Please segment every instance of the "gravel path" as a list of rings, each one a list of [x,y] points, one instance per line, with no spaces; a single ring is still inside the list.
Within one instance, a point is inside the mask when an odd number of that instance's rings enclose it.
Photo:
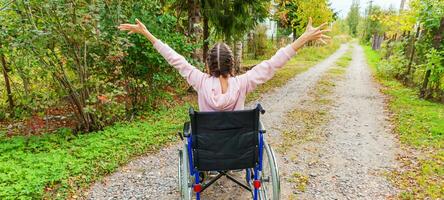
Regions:
[[[395,137],[390,133],[390,128],[384,108],[384,97],[379,93],[378,86],[373,80],[365,60],[362,48],[357,45],[353,45],[353,58],[347,70],[345,80],[338,83],[334,96],[336,103],[331,112],[333,119],[329,122],[325,131],[328,136],[325,142],[304,144],[318,150],[312,151],[304,151],[300,153],[297,170],[309,177],[308,185],[304,193],[298,195],[296,199],[390,199],[398,192],[384,177],[383,173],[396,167],[395,157],[398,148]]]
[[[362,50],[359,46],[354,46],[353,60],[347,72],[347,79],[336,87],[337,105],[332,112],[334,117],[327,130],[330,135],[326,141],[310,144],[318,147],[319,151],[303,151],[299,153],[299,162],[290,162],[283,156],[277,153],[278,161],[281,171],[282,199],[288,199],[293,193],[291,184],[287,183],[286,178],[293,171],[297,170],[311,175],[306,193],[298,194],[298,198],[309,199],[380,199],[391,195],[396,192],[380,174],[381,170],[389,169],[394,166],[395,141],[388,131],[383,108],[383,99],[372,80],[364,59]],[[173,144],[157,153],[138,158],[103,180],[95,184],[89,192],[89,199],[178,199],[177,188],[177,150],[180,144]],[[295,77],[282,87],[263,95],[259,101],[268,112],[261,118],[267,129],[267,139],[272,145],[280,142],[280,130],[283,130],[284,119],[287,113],[297,106],[327,70],[347,51],[349,45],[342,45],[339,50],[320,63],[314,66],[307,71]],[[228,182],[223,181],[206,190],[203,199],[248,199],[249,194]],[[311,157],[317,157],[320,161],[311,166],[306,166],[307,160]]]

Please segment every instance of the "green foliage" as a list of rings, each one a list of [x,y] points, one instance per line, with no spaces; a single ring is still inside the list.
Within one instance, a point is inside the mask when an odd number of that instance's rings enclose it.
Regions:
[[[185,89],[183,80],[179,75],[157,52],[142,36],[135,35],[129,36],[117,30],[116,26],[121,23],[132,21],[137,18],[145,22],[152,32],[184,56],[189,57],[195,47],[189,43],[184,35],[176,31],[176,18],[169,13],[163,11],[159,1],[75,1],[56,0],[43,3],[36,0],[30,1],[14,1],[6,6],[6,11],[0,13],[0,18],[3,22],[0,31],[0,41],[7,41],[1,49],[6,55],[12,69],[12,81],[16,83],[14,96],[18,101],[17,112],[22,116],[42,112],[47,108],[63,103],[67,100],[71,105],[83,130],[97,130],[107,125],[124,119],[140,111],[155,105],[154,97],[164,96],[164,87],[169,86]]]
[[[411,6],[415,9],[418,10],[417,16],[419,21],[428,29],[438,29],[440,25],[441,20],[444,15],[444,6],[442,0],[416,0],[411,2]]]
[[[406,43],[404,42],[398,42],[396,43],[391,43],[392,47],[390,47],[392,53],[391,54],[386,60],[382,60],[380,64],[377,67],[378,73],[385,76],[392,77],[399,77],[404,74],[405,74],[407,70],[406,66],[408,61],[404,55],[404,51]],[[383,49],[380,54],[389,54],[383,50],[387,50],[388,49]]]
[[[346,19],[349,27],[350,35],[352,36],[356,36],[357,34],[357,29],[359,22],[360,17],[359,10],[359,2],[355,0],[354,0],[350,8],[350,10]]]
[[[441,84],[441,80],[444,76],[444,50],[439,51],[433,48],[424,56],[428,59],[424,62],[426,63],[419,67],[423,67],[427,70],[431,70],[430,80],[429,78],[430,86],[430,87],[438,90]]]
[[[331,35],[336,35],[334,36],[343,35],[349,35],[349,27],[347,21],[343,19],[338,19],[334,21],[332,26]]]
[[[215,31],[217,35],[223,36],[226,41],[230,41],[243,38],[245,34],[255,27],[258,23],[263,21],[267,17],[268,17],[270,5],[270,1],[264,0],[252,0],[248,1],[238,0],[231,1],[225,0],[205,0],[201,1],[203,9],[203,14],[207,16],[210,23]]]
[[[444,175],[444,108],[444,104],[435,103],[418,98],[414,90],[406,87],[397,81],[389,77],[383,76],[377,71],[381,58],[378,53],[372,50],[371,47],[365,46],[365,51],[369,64],[376,73],[378,80],[384,85],[383,92],[390,97],[389,106],[390,111],[393,112],[395,130],[399,137],[401,142],[411,148],[415,149],[415,157],[402,158],[399,162],[403,162],[404,168],[400,171],[393,172],[392,177],[397,186],[401,189],[400,199],[435,199],[444,196],[444,184],[441,180]]]
[[[369,11],[369,16],[365,21],[365,25],[362,29],[363,39],[364,43],[369,41],[373,35],[384,35],[389,39],[385,42],[381,51],[384,56],[384,61],[378,66],[378,72],[388,77],[394,77],[409,85],[419,87],[419,95],[423,98],[433,99],[444,102],[444,89],[442,81],[444,78],[444,52],[444,4],[439,0],[414,0],[410,2],[409,9],[399,12],[392,10],[383,10],[378,7],[372,7]]]
[[[299,37],[303,33],[308,22],[309,17],[312,17],[314,25],[319,25],[325,22],[329,22],[333,21],[333,11],[329,6],[328,1],[324,0],[309,0],[305,1],[289,0],[281,0],[277,1],[277,5],[278,4],[276,16],[275,17],[279,23],[282,28],[289,29],[293,32],[295,38]]]
[[[367,8],[368,15],[366,19],[361,23],[362,25],[358,31],[358,32],[361,36],[361,39],[365,41],[370,41],[371,37],[375,35],[383,35],[388,29],[393,27],[391,27],[385,26],[384,22],[388,21],[387,18],[392,19],[395,15],[394,16],[395,11],[391,10],[384,10],[382,9],[378,6],[373,5],[372,7]],[[399,26],[399,24],[391,24],[391,26]]]
[[[112,172],[135,155],[140,155],[150,150],[157,149],[167,143],[176,140],[176,130],[180,130],[182,122],[187,119],[187,110],[189,104],[177,106],[172,109],[165,108],[147,115],[147,120],[140,120],[130,123],[119,123],[104,130],[83,135],[75,135],[68,129],[60,129],[57,134],[48,134],[40,136],[5,138],[0,138],[0,199],[39,199],[43,197],[48,199],[61,198],[67,198],[68,194],[89,186],[89,184],[97,180],[101,177]]]

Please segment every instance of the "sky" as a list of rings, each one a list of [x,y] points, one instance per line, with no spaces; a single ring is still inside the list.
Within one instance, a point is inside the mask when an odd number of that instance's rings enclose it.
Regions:
[[[332,6],[335,11],[339,11],[339,15],[341,18],[346,17],[352,3],[352,0],[330,0]],[[373,5],[378,5],[382,7],[383,8],[389,8],[391,4],[394,8],[399,9],[400,4],[402,0],[373,0]],[[365,8],[368,6],[370,0],[358,0],[360,3],[361,12],[363,13]]]

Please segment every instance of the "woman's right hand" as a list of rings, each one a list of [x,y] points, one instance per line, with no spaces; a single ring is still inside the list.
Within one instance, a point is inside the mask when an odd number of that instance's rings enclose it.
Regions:
[[[128,31],[128,34],[131,34],[136,33],[144,35],[146,37],[153,43],[157,40],[148,30],[144,24],[137,19],[136,20],[136,24],[121,24],[118,26],[119,30],[124,31]]]
[[[129,31],[128,34],[139,33],[139,34],[143,34],[148,31],[145,25],[137,19],[136,20],[136,24],[122,24],[118,26],[119,30],[124,31]]]

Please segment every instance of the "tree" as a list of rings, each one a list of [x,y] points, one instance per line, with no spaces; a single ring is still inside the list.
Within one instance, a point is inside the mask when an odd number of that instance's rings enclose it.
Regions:
[[[199,24],[201,20],[201,13],[200,9],[201,7],[200,3],[201,4],[200,0],[187,0],[188,8],[188,33],[189,37],[191,37],[193,43],[197,43],[201,37],[202,29],[200,25],[199,27]],[[193,53],[193,58],[199,60],[199,56],[196,48]]]
[[[419,95],[422,98],[444,99],[444,86],[442,82],[444,79],[444,16],[444,5],[441,0],[411,0],[409,9],[398,11],[391,9],[385,10],[375,7],[368,9],[371,14],[366,21],[366,30],[363,36],[364,41],[368,41],[372,35],[383,35],[389,39],[386,44],[385,55],[389,68],[386,69],[387,73],[392,75],[396,78],[410,85],[415,85],[420,88]]]
[[[15,39],[16,32],[15,29],[17,28],[15,24],[16,16],[13,11],[10,7],[14,1],[10,1],[8,2],[0,2],[0,63],[2,70],[1,69],[4,80],[4,83],[6,91],[7,101],[9,109],[10,114],[14,115],[15,102],[11,86],[11,79],[10,74],[12,70],[11,66],[11,62],[9,62],[8,57],[12,52],[11,50],[12,46],[11,44]],[[10,20],[6,20],[9,18]]]
[[[116,30],[116,25],[122,23],[133,20],[137,17],[148,24],[156,35],[188,58],[194,48],[183,34],[175,31],[177,19],[162,9],[159,2],[153,2],[148,0],[140,1],[122,1],[118,0],[104,1],[71,1],[57,0],[43,3],[37,0],[29,1],[10,1],[5,19],[3,10],[0,14],[2,22],[0,35],[2,43],[5,42],[9,46],[0,50],[5,56],[8,66],[12,70],[10,76],[20,76],[23,80],[23,84],[27,89],[28,81],[33,81],[32,93],[36,94],[30,99],[39,99],[30,112],[39,113],[45,110],[39,104],[48,104],[53,106],[67,102],[78,122],[79,130],[88,131],[100,129],[105,126],[118,120],[129,119],[137,112],[155,105],[155,97],[158,99],[165,95],[164,90],[166,86],[178,86],[185,85],[180,75],[165,62],[154,48],[145,46],[146,40],[138,36],[129,36]],[[47,92],[54,96],[46,96]]]
[[[433,90],[439,90],[440,81],[444,76],[444,38],[444,6],[441,0],[420,0],[417,2],[413,2],[413,6],[419,10],[418,15],[418,20],[424,27],[425,35],[422,40],[428,43],[425,55],[425,60],[428,62],[425,64],[426,70],[420,91],[420,97],[427,98],[431,98],[432,96]]]
[[[7,95],[7,99],[11,113],[13,113],[14,107],[14,103],[13,98],[10,81],[9,74],[8,76],[9,71],[8,64],[6,60],[6,58],[2,51],[3,49],[3,47],[1,43],[0,44],[0,59],[2,66],[2,71],[3,73],[6,90]]]
[[[306,26],[308,22],[308,18],[312,17],[314,24],[320,24],[325,22],[329,22],[333,21],[333,16],[334,14],[332,10],[329,6],[330,4],[325,0],[310,0],[306,1],[290,0],[281,0],[277,2],[278,10],[276,14],[276,17],[281,27],[286,29],[290,29],[293,34],[294,41],[299,35],[303,33]]]
[[[268,15],[270,6],[270,2],[266,0],[255,0],[247,1],[237,0],[233,1],[229,0],[222,1],[216,0],[204,0],[202,1],[204,20],[208,20],[208,23],[211,24],[216,35],[222,38],[229,43],[236,41],[235,56],[235,69],[238,73],[240,67],[242,47],[242,38],[260,22],[264,20]],[[205,29],[210,27],[204,24],[204,29],[204,33],[209,31]],[[204,43],[204,50],[208,48],[208,43]],[[204,37],[203,40],[206,41],[209,39]]]
[[[293,40],[296,40],[297,36],[297,28],[301,23],[298,18],[297,16],[299,4],[297,3],[300,1],[292,0],[283,0],[278,2],[278,6],[277,18],[279,23],[282,28],[291,30],[291,32],[293,35]]]
[[[359,22],[360,15],[359,14],[359,3],[357,0],[353,0],[350,10],[347,17],[348,26],[349,26],[350,33],[352,36],[356,36],[357,34],[357,29]]]

